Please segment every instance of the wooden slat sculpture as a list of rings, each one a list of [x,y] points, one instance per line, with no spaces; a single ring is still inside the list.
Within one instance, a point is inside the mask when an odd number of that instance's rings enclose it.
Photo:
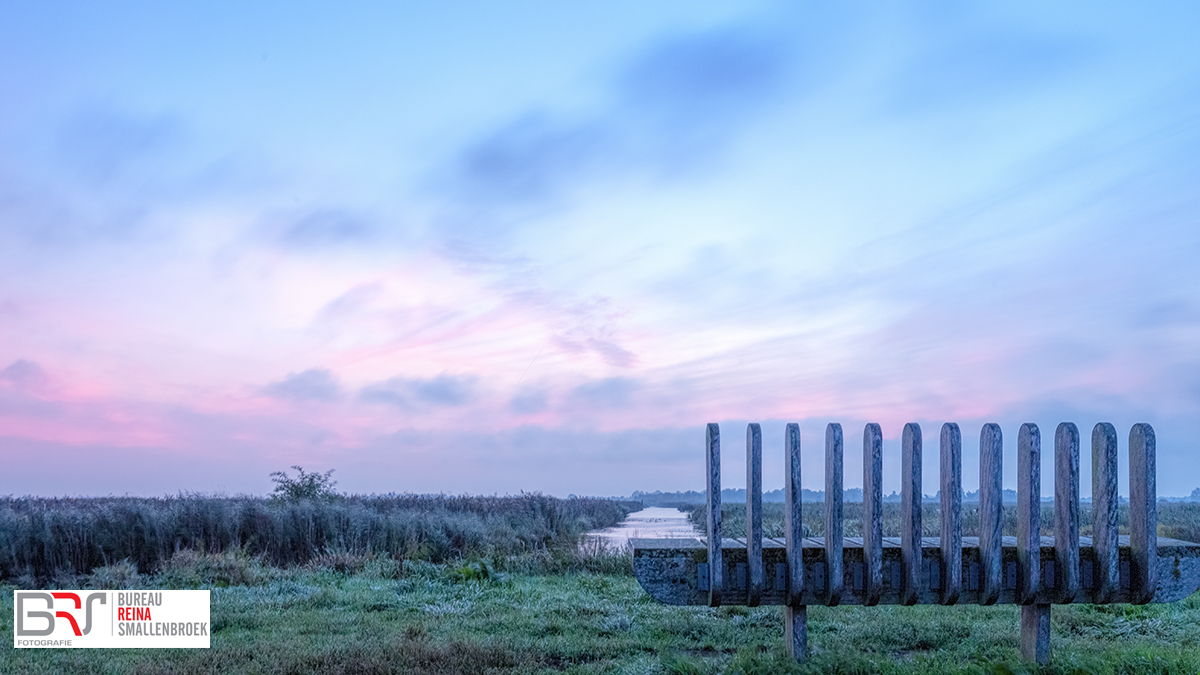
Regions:
[[[910,422],[902,432],[902,532],[899,538],[882,536],[882,434],[879,424],[868,424],[864,430],[863,537],[842,538],[843,438],[840,424],[829,424],[825,436],[825,537],[804,537],[801,519],[800,431],[795,423],[785,430],[785,473],[784,540],[764,539],[762,533],[761,432],[757,423],[747,429],[747,510],[745,539],[723,538],[721,524],[720,438],[718,424],[707,425],[708,535],[705,539],[633,539],[635,572],[642,587],[655,599],[671,605],[785,605],[785,639],[793,656],[803,660],[807,651],[807,605],[1021,604],[1021,649],[1023,657],[1043,664],[1049,660],[1050,605],[1074,603],[1163,603],[1181,600],[1200,588],[1200,544],[1156,537],[1155,438],[1150,424],[1135,424],[1129,435],[1130,535],[1117,535],[1117,435],[1111,423],[1096,424],[1092,436],[1092,538],[1079,535],[1079,435],[1075,424],[1060,423],[1054,435],[1055,470],[1054,537],[1041,537],[1041,436],[1036,424],[1023,424],[1017,436],[1018,472],[1017,537],[1002,537],[1003,435],[998,424],[984,424],[980,434],[979,537],[962,537],[961,438],[958,424],[943,424],[940,437],[940,537],[922,537],[921,428]]]

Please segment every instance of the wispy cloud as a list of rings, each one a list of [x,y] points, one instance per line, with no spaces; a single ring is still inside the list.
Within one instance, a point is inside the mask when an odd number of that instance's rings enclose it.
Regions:
[[[974,108],[1005,101],[1009,95],[1028,96],[1045,87],[1064,82],[1104,55],[1103,45],[1081,34],[1072,35],[1059,32],[1041,32],[1013,27],[998,27],[976,18],[962,20],[923,34],[924,40],[912,58],[904,64],[891,83],[890,102],[894,112],[909,113],[966,106]]]
[[[44,369],[35,362],[25,359],[19,359],[0,370],[0,382],[5,382],[23,390],[30,390],[44,386],[48,381],[48,377]]]
[[[531,389],[526,389],[519,393],[510,400],[510,407],[513,412],[519,415],[531,415],[541,413],[547,410],[549,404],[547,392],[543,390]]]
[[[281,242],[288,246],[304,249],[323,249],[330,246],[345,244],[366,244],[375,240],[378,228],[369,217],[341,208],[318,208],[293,218],[288,218],[279,235]]]
[[[88,185],[96,189],[110,188],[117,182],[141,182],[156,176],[168,163],[168,154],[183,142],[184,132],[181,120],[171,114],[137,115],[102,107],[80,109],[62,125],[56,148],[59,162]]]
[[[395,377],[364,387],[360,393],[360,398],[366,402],[387,404],[410,410],[430,406],[440,406],[457,407],[467,404],[474,396],[477,390],[478,377],[469,375],[440,375],[431,379]]]
[[[627,408],[633,404],[633,397],[639,388],[639,383],[631,378],[617,377],[612,377],[597,381],[582,384],[574,388],[572,395],[573,402],[577,405],[587,407],[595,407],[607,409],[620,408]]]
[[[626,176],[632,171],[656,181],[691,173],[725,150],[729,141],[766,107],[783,94],[791,58],[784,40],[763,30],[748,27],[674,36],[653,44],[623,67],[609,87],[608,100],[592,109],[565,116],[534,107],[512,121],[485,133],[465,148],[443,178],[449,206],[438,228],[453,239],[480,243],[506,240],[503,233],[530,218],[563,207],[583,185]]]
[[[310,369],[297,373],[290,373],[282,380],[268,384],[263,389],[263,393],[274,398],[296,402],[315,401],[325,402],[337,400],[343,396],[342,388],[332,372],[326,369]]]

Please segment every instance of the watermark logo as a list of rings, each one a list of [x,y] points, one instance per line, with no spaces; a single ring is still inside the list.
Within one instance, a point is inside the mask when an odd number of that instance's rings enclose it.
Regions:
[[[210,591],[14,591],[14,648],[209,648],[210,618]]]

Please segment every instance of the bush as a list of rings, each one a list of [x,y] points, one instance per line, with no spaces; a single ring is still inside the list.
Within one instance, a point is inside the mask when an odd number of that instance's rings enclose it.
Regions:
[[[331,479],[332,469],[323,474],[317,473],[307,473],[298,465],[290,467],[297,471],[296,478],[290,478],[286,472],[278,471],[269,474],[276,486],[272,494],[272,498],[290,501],[308,500],[330,500],[340,495],[333,489],[337,482]]]

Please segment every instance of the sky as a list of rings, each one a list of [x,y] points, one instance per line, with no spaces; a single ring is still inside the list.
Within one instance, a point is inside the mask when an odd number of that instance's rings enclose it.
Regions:
[[[0,20],[0,495],[267,494],[276,469],[334,470],[339,489],[356,493],[417,492],[580,495],[704,489],[704,423],[722,423],[725,487],[744,485],[743,439],[747,422],[763,423],[765,487],[782,486],[784,424],[801,424],[805,486],[822,488],[826,423],[845,426],[847,487],[861,485],[860,435],[866,421],[883,425],[885,491],[898,490],[902,425],[922,424],[925,492],[937,491],[938,431],[945,421],[962,426],[964,489],[977,489],[979,426],[999,422],[1005,437],[1005,486],[1015,486],[1017,427],[1037,422],[1043,437],[1043,495],[1052,491],[1052,438],[1060,421],[1080,427],[1083,497],[1090,493],[1090,435],[1097,421],[1116,424],[1124,477],[1129,427],[1146,421],[1156,428],[1158,494],[1183,496],[1200,485],[1200,4],[849,2],[664,2],[210,3],[2,3]]]

